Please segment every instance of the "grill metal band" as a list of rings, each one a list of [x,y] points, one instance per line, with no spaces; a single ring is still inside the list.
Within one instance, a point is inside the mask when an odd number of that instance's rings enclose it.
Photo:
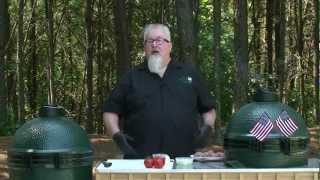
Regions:
[[[304,149],[307,149],[309,140],[304,138],[298,139],[289,139],[285,138],[281,139],[269,139],[262,142],[259,141],[255,139],[248,140],[232,139],[225,138],[224,141],[225,148],[226,150],[234,148],[244,148],[252,150],[258,152],[281,152],[287,155],[288,155],[300,152]]]
[[[79,153],[43,153],[41,154],[37,153],[33,153],[9,152],[8,155],[8,163],[9,167],[30,168],[40,167],[51,168],[69,168],[77,166],[91,166],[91,165],[93,158],[93,152]]]

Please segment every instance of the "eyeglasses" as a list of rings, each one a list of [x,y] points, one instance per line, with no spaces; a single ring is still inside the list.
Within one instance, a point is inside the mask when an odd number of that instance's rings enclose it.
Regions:
[[[155,44],[154,43],[154,41],[156,45],[161,45],[165,43],[169,43],[171,42],[167,39],[163,38],[159,38],[155,39],[149,39],[145,40],[145,43],[149,45]]]

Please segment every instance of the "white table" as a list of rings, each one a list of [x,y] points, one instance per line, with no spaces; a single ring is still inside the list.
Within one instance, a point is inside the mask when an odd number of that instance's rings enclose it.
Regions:
[[[137,160],[135,162],[128,160],[118,160],[116,164],[122,163],[125,165],[121,166],[122,165],[112,168],[104,168],[102,164],[100,164],[95,168],[96,180],[318,180],[318,176],[319,170],[317,163],[317,167],[293,168],[280,168],[258,169],[247,168],[237,169],[224,168],[216,169],[173,169],[169,167],[163,169],[145,168],[144,169],[143,160]],[[132,164],[135,167],[131,168]]]

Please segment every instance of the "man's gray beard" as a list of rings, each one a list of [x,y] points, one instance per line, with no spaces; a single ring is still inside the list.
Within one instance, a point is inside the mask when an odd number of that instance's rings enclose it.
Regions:
[[[148,67],[150,72],[158,74],[161,78],[162,78],[166,69],[166,65],[165,67],[162,56],[158,54],[153,54],[155,55],[150,55],[148,58]]]

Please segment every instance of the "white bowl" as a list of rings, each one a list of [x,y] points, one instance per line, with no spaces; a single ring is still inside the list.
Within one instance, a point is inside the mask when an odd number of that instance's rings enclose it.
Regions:
[[[177,166],[191,166],[193,162],[193,159],[190,157],[177,157],[175,158]]]

